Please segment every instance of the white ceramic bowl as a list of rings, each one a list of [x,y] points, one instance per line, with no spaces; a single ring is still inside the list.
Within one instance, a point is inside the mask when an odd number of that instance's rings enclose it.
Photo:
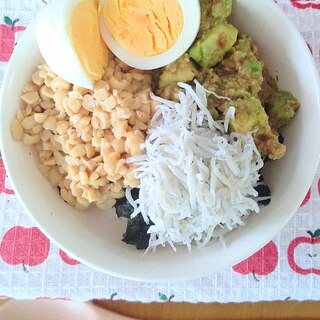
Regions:
[[[131,279],[151,281],[170,281],[194,278],[211,274],[230,267],[251,255],[272,239],[286,224],[296,211],[310,186],[317,168],[320,146],[320,82],[314,62],[304,40],[282,11],[270,0],[260,0],[258,5],[252,5],[252,0],[234,0],[233,23],[243,32],[253,37],[259,48],[264,59],[272,74],[278,74],[280,88],[292,91],[301,102],[302,106],[296,118],[284,132],[285,141],[288,148],[286,156],[281,160],[273,163],[266,168],[265,177],[271,188],[273,195],[271,204],[261,210],[261,214],[251,216],[247,226],[229,234],[225,238],[228,247],[224,250],[218,242],[200,250],[193,250],[191,254],[182,248],[175,254],[169,247],[144,256],[133,247],[125,245],[121,240],[125,227],[125,222],[117,219],[113,213],[102,213],[97,209],[90,209],[90,212],[79,212],[66,205],[39,172],[31,149],[13,141],[10,132],[11,123],[19,106],[20,91],[29,78],[40,60],[34,24],[30,26],[21,39],[10,61],[4,81],[0,100],[1,128],[1,149],[6,167],[17,195],[27,211],[44,233],[61,248],[84,263],[109,274]]]

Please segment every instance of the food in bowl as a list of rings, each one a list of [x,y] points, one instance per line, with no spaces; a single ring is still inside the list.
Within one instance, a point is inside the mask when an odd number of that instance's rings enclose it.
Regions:
[[[119,216],[126,216],[129,220],[124,240],[140,249],[153,249],[160,245],[185,245],[191,250],[192,246],[202,247],[215,238],[221,238],[224,234],[245,224],[247,215],[259,211],[259,202],[270,200],[269,190],[263,183],[260,172],[266,159],[277,160],[284,156],[286,150],[280,135],[282,127],[288,124],[299,108],[299,103],[290,92],[278,90],[276,82],[269,74],[252,39],[239,33],[237,29],[227,22],[232,6],[232,0],[209,1],[201,0],[201,26],[196,40],[179,59],[162,68],[147,72],[130,67],[110,53],[108,64],[101,79],[94,84],[93,90],[82,88],[68,82],[57,75],[45,64],[40,64],[22,93],[23,106],[13,123],[12,132],[14,139],[34,146],[39,157],[39,168],[54,186],[59,187],[61,196],[67,203],[80,209],[85,209],[94,204],[103,209],[114,206]]]
[[[121,0],[100,1],[101,6],[100,23],[100,28],[102,36],[109,48],[116,56],[129,65],[133,67],[145,70],[150,70],[164,66],[176,60],[191,46],[197,35],[200,24],[200,5],[198,0],[133,0],[129,2]]]
[[[43,62],[34,73],[31,81],[23,88],[22,97],[23,104],[13,123],[12,133],[15,140],[22,141],[26,144],[35,146],[39,159],[39,169],[48,179],[54,187],[58,187],[62,198],[69,204],[79,209],[86,209],[91,204],[95,204],[102,209],[112,207],[115,203],[115,199],[120,198],[124,195],[123,187],[138,187],[138,181],[133,175],[134,165],[126,163],[126,158],[139,155],[143,152],[140,147],[143,142],[155,104],[150,97],[152,77],[142,71],[130,69],[116,58],[110,55],[109,64],[105,71],[103,79],[96,82],[92,91],[72,85],[54,74]]]
[[[100,1],[100,6],[98,0],[56,0],[48,6],[38,18],[37,25],[37,37],[40,50],[44,59],[52,71],[65,80],[76,85],[90,89],[93,89],[94,82],[102,79],[104,70],[108,63],[108,48],[121,60],[132,67],[147,70],[158,68],[168,64],[180,57],[193,42],[197,34],[200,23],[200,6],[198,0],[134,0],[129,3],[125,1]]]
[[[94,82],[101,80],[105,69],[108,64],[108,53],[109,51],[100,34],[99,23],[98,1],[94,0],[58,0],[49,4],[38,18],[37,23],[37,41],[43,57],[51,70],[65,80],[76,85],[87,88],[92,89]]]

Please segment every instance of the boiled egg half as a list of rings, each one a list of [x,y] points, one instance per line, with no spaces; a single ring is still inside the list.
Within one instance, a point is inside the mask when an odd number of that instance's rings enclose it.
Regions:
[[[95,82],[101,79],[108,64],[108,49],[100,34],[99,23],[99,0],[54,0],[48,4],[38,19],[37,24],[37,39],[42,56],[52,71],[65,80],[71,83],[88,89],[92,89]]]
[[[192,44],[196,37],[200,26],[201,13],[199,0],[100,0],[100,30],[104,40],[111,51],[121,60],[130,66],[138,69],[147,70],[155,69],[166,65],[176,60],[186,52]]]
[[[42,56],[52,71],[65,80],[80,87],[92,89],[95,82],[101,79],[108,64],[109,49],[121,60],[132,67],[144,70],[152,70],[166,65],[174,61],[184,54],[192,44],[196,37],[199,30],[201,14],[199,0],[54,0],[49,3],[39,17],[37,23],[37,39]]]

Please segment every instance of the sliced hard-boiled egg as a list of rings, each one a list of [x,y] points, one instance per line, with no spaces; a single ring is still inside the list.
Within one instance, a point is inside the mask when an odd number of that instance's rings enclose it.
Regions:
[[[37,38],[40,50],[44,59],[53,72],[65,80],[81,87],[92,89],[94,82],[101,79],[108,63],[108,49],[100,34],[99,25],[99,0],[55,0],[48,4],[38,19],[37,24]]]
[[[100,0],[100,30],[104,40],[111,51],[121,60],[130,66],[138,69],[147,70],[155,69],[166,65],[176,60],[186,52],[192,44],[198,33],[200,25],[201,15],[199,0]]]

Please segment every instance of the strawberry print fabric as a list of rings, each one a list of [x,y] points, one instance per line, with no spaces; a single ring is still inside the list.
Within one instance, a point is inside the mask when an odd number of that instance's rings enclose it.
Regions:
[[[244,261],[223,272],[205,278],[183,282],[158,284],[128,281],[100,273],[80,263],[55,246],[33,223],[25,212],[15,196],[8,179],[0,155],[0,298],[10,297],[23,299],[38,298],[86,300],[97,298],[122,299],[147,302],[154,301],[224,302],[234,302],[272,300],[286,300],[295,299],[299,300],[320,299],[320,169],[298,212],[282,232],[262,249]],[[16,44],[30,22],[47,2],[43,0],[0,0],[0,86],[8,62]],[[310,48],[320,71],[320,0],[278,0],[277,3],[300,30]]]

